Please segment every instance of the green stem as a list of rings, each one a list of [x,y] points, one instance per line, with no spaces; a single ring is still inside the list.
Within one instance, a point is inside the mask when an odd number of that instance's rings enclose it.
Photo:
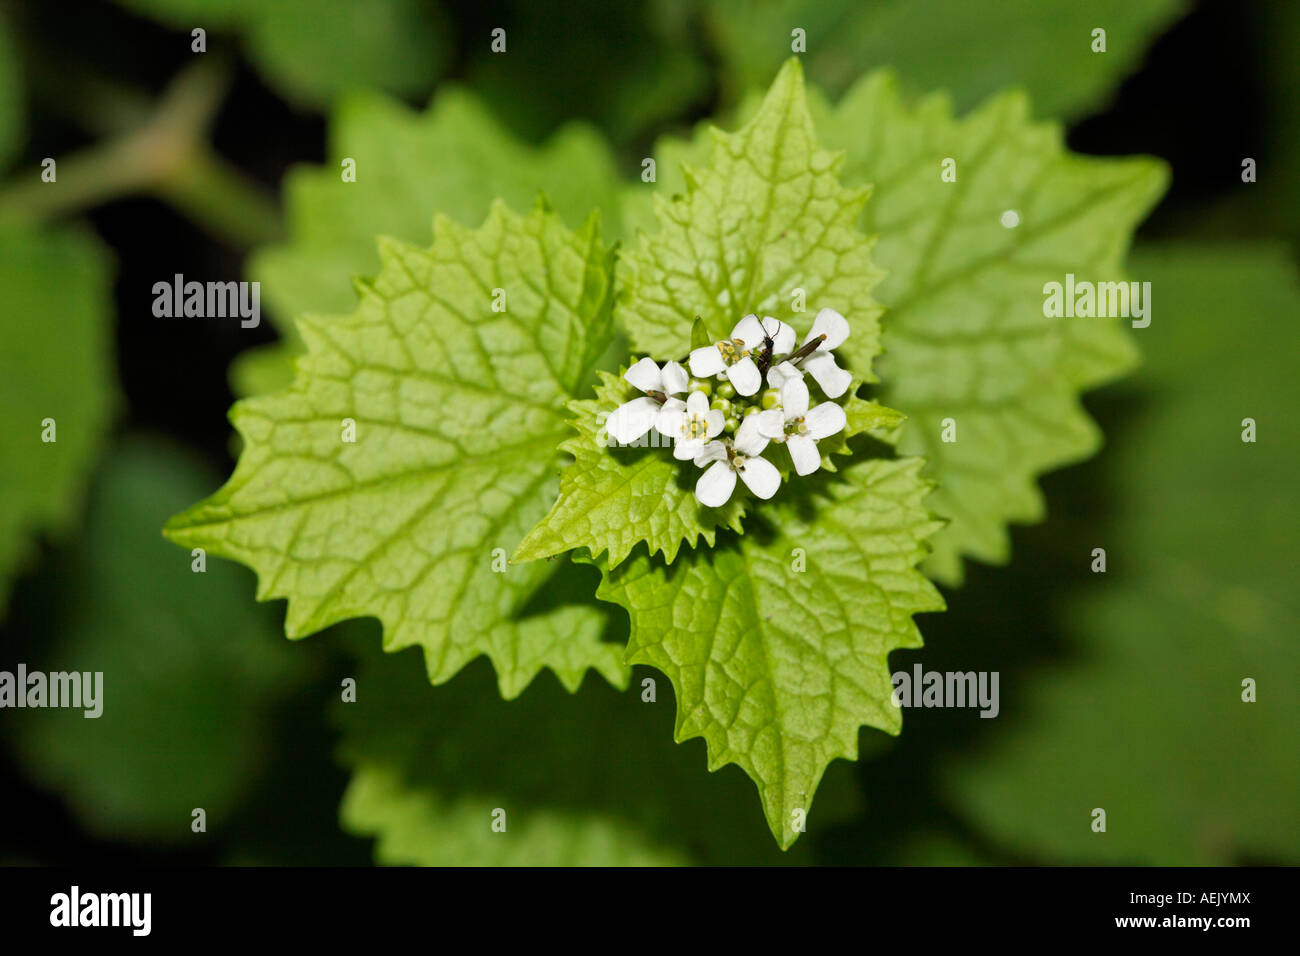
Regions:
[[[153,192],[211,233],[237,247],[246,248],[277,240],[283,236],[283,225],[278,207],[258,186],[204,145],[184,165],[177,167],[172,176],[159,182]]]
[[[139,162],[138,151],[128,139],[95,146],[58,160],[56,164],[56,181],[47,183],[41,180],[39,171],[30,171],[19,181],[10,182],[0,190],[0,217],[14,217],[38,221],[47,221],[68,213],[75,213],[137,191],[146,186],[147,178]]]
[[[203,59],[180,73],[165,92],[152,114],[126,132],[56,161],[56,182],[44,182],[34,170],[0,189],[0,216],[42,221],[83,212],[98,205],[132,195],[152,195],[170,202],[211,234],[242,248],[271,240],[283,234],[279,211],[271,198],[213,151],[206,140],[209,127],[227,87],[227,71],[219,61]],[[126,118],[139,110],[124,93],[117,115]]]

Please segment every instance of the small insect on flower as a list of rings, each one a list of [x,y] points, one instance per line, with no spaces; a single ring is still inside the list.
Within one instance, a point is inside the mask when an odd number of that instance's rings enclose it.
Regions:
[[[822,308],[800,347],[793,327],[770,316],[745,315],[733,328],[731,338],[711,343],[703,321],[697,319],[691,333],[690,374],[675,361],[659,366],[651,358],[643,358],[626,371],[625,378],[646,394],[617,407],[605,425],[610,435],[625,444],[641,437],[652,428],[673,441],[675,459],[692,461],[703,470],[695,485],[695,497],[706,507],[720,507],[730,500],[739,480],[759,499],[770,499],[778,492],[782,473],[762,455],[771,441],[786,445],[796,474],[804,477],[823,466],[818,442],[846,429],[847,413],[835,400],[851,388],[853,375],[837,366],[832,350],[845,342],[850,332],[847,320],[834,309]],[[805,372],[819,385],[827,400],[812,404]],[[674,397],[689,392],[686,400]]]
[[[794,347],[796,336],[792,327],[771,317],[765,317],[761,322],[755,314],[743,317],[732,331],[731,338],[692,350],[688,359],[692,374],[702,378],[724,373],[739,395],[748,396],[757,392],[764,376],[755,359],[790,352]]]

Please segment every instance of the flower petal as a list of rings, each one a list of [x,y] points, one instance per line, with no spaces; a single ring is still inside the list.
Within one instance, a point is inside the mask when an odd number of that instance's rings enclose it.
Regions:
[[[746,349],[756,349],[763,340],[765,333],[762,325],[756,315],[750,314],[742,318],[732,331],[732,338],[740,340]]]
[[[707,436],[710,440],[722,432],[725,426],[725,415],[721,410],[713,409],[708,411],[706,415],[707,429]]]
[[[815,441],[806,435],[791,435],[787,440],[786,444],[796,471],[800,476],[810,474],[818,470],[820,466],[820,457]]]
[[[796,333],[792,326],[767,315],[761,322],[767,335],[773,339],[773,354],[788,354],[794,351],[796,339]]]
[[[674,442],[673,453],[674,458],[681,461],[694,460],[700,454],[706,442],[702,438],[688,439],[679,438]]]
[[[710,403],[709,398],[701,391],[695,391],[690,394],[686,401],[686,407],[689,414],[696,416],[703,416],[708,412]]]
[[[769,438],[762,433],[760,422],[760,414],[747,416],[740,424],[735,437],[734,444],[736,450],[748,456],[752,456],[760,454],[769,442]]]
[[[727,457],[725,445],[720,441],[709,441],[703,445],[693,460],[698,467],[703,467],[711,462],[718,461],[726,461]]]
[[[845,428],[847,422],[846,413],[842,407],[832,402],[823,402],[812,409],[805,417],[805,423],[808,429],[806,434],[813,439],[819,440],[835,434]]]
[[[770,499],[776,492],[780,483],[780,474],[772,463],[761,457],[754,457],[746,461],[739,475],[749,489],[760,499]]]
[[[748,396],[757,392],[762,382],[762,376],[753,360],[746,356],[738,362],[726,368],[727,377],[740,395]]]
[[[689,388],[689,374],[680,364],[674,361],[667,361],[662,368],[663,389],[668,395],[684,393]]]
[[[665,408],[660,411],[655,420],[654,427],[661,434],[670,438],[676,438],[682,435],[686,421],[686,412],[681,409],[671,409]]]
[[[611,412],[605,424],[606,432],[622,445],[635,441],[645,435],[654,425],[661,410],[660,405],[651,398],[642,396],[623,404]]]
[[[831,350],[839,347],[849,336],[850,328],[846,319],[834,309],[825,308],[819,311],[809,332],[804,341],[806,343],[816,336],[824,333],[827,337],[818,348],[822,350]]]
[[[716,345],[709,345],[692,350],[688,360],[691,374],[700,378],[706,378],[722,372],[726,366],[721,353]]]
[[[839,368],[832,353],[828,351],[818,350],[804,360],[803,367],[814,379],[829,398],[837,398],[847,390],[852,381],[852,374]]]
[[[660,369],[653,359],[646,357],[633,364],[624,374],[624,378],[641,391],[662,390],[663,382],[663,377]]]
[[[698,479],[695,489],[695,495],[701,504],[711,507],[719,507],[727,502],[735,488],[737,476],[727,461],[715,461]]]
[[[774,408],[756,413],[750,417],[755,419],[757,429],[762,436],[769,439],[784,439],[784,417],[781,410]]]
[[[789,421],[803,416],[808,412],[809,402],[808,388],[801,377],[788,380],[781,386],[780,399],[784,420]]]
[[[781,388],[785,381],[795,378],[802,378],[803,372],[787,360],[769,368],[767,375],[767,383],[770,388]]]

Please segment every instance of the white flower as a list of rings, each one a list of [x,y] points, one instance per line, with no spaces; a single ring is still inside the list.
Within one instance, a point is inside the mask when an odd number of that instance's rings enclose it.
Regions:
[[[756,315],[751,314],[744,317],[733,329],[730,340],[725,340],[693,350],[689,358],[691,373],[702,379],[724,372],[739,395],[748,396],[757,392],[762,382],[762,376],[752,356],[762,354],[766,339],[771,338],[773,355],[790,353],[794,348],[796,337],[793,327],[772,317],[766,317],[760,322]]]
[[[802,368],[810,374],[829,398],[837,398],[847,390],[852,381],[852,374],[838,367],[831,350],[835,349],[847,339],[850,330],[847,320],[838,312],[829,308],[824,308],[817,314],[812,327],[804,341],[805,346],[816,337],[824,335],[825,338],[815,350],[802,361]]]
[[[671,361],[665,363],[662,370],[651,358],[647,357],[640,360],[625,372],[624,378],[643,392],[658,392],[667,398],[662,402],[648,395],[634,399],[621,405],[610,414],[605,425],[606,431],[621,444],[633,442],[648,433],[660,416],[685,409],[685,403],[669,396],[685,392],[689,385],[689,376],[681,364]]]
[[[664,409],[655,422],[656,429],[665,436],[674,439],[674,457],[679,460],[691,460],[701,453],[707,441],[714,438],[724,430],[725,417],[722,411],[710,408],[709,398],[700,390],[691,393],[681,409]]]
[[[729,447],[721,441],[709,441],[695,458],[695,464],[701,467],[710,465],[697,481],[694,494],[702,504],[711,507],[719,507],[728,501],[735,487],[738,474],[750,490],[760,499],[770,499],[776,492],[780,482],[780,474],[770,462],[759,456],[768,443],[768,438],[761,434],[756,414],[748,417],[739,425],[733,444]]]
[[[816,446],[818,441],[841,431],[847,424],[846,413],[842,407],[832,402],[824,402],[809,410],[809,393],[803,378],[788,379],[781,387],[780,406],[752,416],[765,438],[785,442],[796,471],[801,476],[813,473],[820,468],[820,455]]]
[[[767,372],[767,383],[770,388],[780,389],[785,382],[794,379],[802,379],[803,375],[802,371],[789,361],[783,361],[772,366]]]

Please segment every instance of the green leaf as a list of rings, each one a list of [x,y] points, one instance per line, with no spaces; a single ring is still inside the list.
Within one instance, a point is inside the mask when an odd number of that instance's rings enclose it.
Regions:
[[[12,223],[0,226],[0,300],[6,304],[0,315],[0,406],[5,410],[0,419],[0,615],[7,604],[10,579],[30,560],[36,534],[65,532],[79,511],[84,483],[97,455],[116,406],[111,363],[111,269],[107,252],[95,238],[80,230],[40,230]],[[47,420],[53,420],[53,441],[44,441]]]
[[[849,445],[849,440],[858,435],[869,435],[885,446],[891,446],[897,443],[897,436],[907,418],[903,414],[874,400],[865,400],[854,394],[858,388],[857,383],[848,391],[849,399],[842,403],[846,414],[846,424],[844,430],[818,442],[818,449],[822,456],[822,469],[833,472],[838,469],[833,456],[840,454],[852,455],[855,449]],[[776,465],[783,474],[787,474],[791,466],[787,455],[777,453]]]
[[[375,858],[380,864],[434,866],[660,866],[685,864],[685,858],[658,847],[639,834],[627,832],[618,822],[591,816],[540,811],[527,815],[522,824],[515,822],[513,832],[496,833],[492,830],[493,812],[506,809],[480,797],[444,798],[435,787],[412,788],[390,767],[362,762],[357,768],[345,794],[341,812],[343,826],[357,835],[376,836]]]
[[[809,308],[833,307],[848,317],[852,327],[856,376],[872,382],[871,360],[879,350],[878,307],[870,293],[882,275],[871,263],[872,242],[855,229],[869,190],[841,188],[838,175],[843,159],[819,148],[805,99],[801,68],[793,59],[781,71],[754,118],[734,134],[714,132],[710,164],[686,172],[686,194],[656,200],[659,232],[640,235],[633,249],[621,258],[617,316],[638,351],[667,358],[685,353],[697,315],[713,330],[726,334],[744,314],[772,315],[805,330],[809,320],[793,312],[795,290],[802,289]]]
[[[1146,365],[1116,409],[1125,426],[1113,439],[1102,478],[1108,507],[1098,522],[1081,518],[1065,539],[1082,569],[1093,563],[1092,548],[1106,548],[1107,571],[1061,597],[1058,616],[1071,639],[1069,656],[1041,669],[1017,694],[1003,683],[1003,719],[989,722],[987,743],[948,762],[945,777],[956,804],[982,831],[1007,845],[1057,861],[1186,865],[1300,861],[1300,834],[1289,822],[1300,799],[1300,781],[1293,771],[1300,710],[1294,690],[1300,682],[1300,609],[1294,586],[1294,528],[1282,517],[1294,510],[1299,397],[1292,351],[1279,346],[1277,318],[1300,314],[1297,274],[1284,248],[1179,243],[1141,249],[1133,256],[1133,274],[1151,283],[1160,308],[1145,336]],[[1092,811],[1100,806],[1108,814],[1105,834],[1091,831]],[[1244,678],[1257,681],[1257,702],[1242,701]],[[1245,418],[1256,421],[1256,442],[1241,441]]]
[[[819,127],[828,143],[846,150],[845,181],[874,183],[873,197],[863,216],[863,229],[881,236],[874,256],[888,273],[877,293],[887,309],[880,397],[912,420],[900,439],[899,453],[925,456],[939,486],[929,505],[951,523],[936,538],[927,571],[944,582],[960,582],[962,554],[999,564],[1009,559],[1008,522],[1039,522],[1045,508],[1034,478],[1040,473],[1091,456],[1100,445],[1100,434],[1079,403],[1078,393],[1129,372],[1136,360],[1125,320],[1044,317],[1044,283],[1064,281],[1068,272],[1093,282],[1125,279],[1121,264],[1133,230],[1164,190],[1168,175],[1162,163],[1147,159],[1096,159],[1067,153],[1058,126],[1031,123],[1024,96],[1004,94],[959,121],[941,96],[907,106],[889,74],[877,74],[857,84],[833,110],[819,109]],[[862,362],[873,354],[853,336],[840,350]],[[956,182],[941,180],[942,162],[955,159]],[[944,419],[956,422],[956,442],[942,441]],[[1005,210],[1016,210],[1020,225],[1008,229],[1000,219]]]
[[[672,135],[661,136],[655,143],[656,180],[648,183],[637,180],[624,184],[618,196],[618,206],[625,237],[635,237],[638,231],[655,232],[659,227],[656,210],[660,198],[684,196],[687,191],[686,171],[707,166],[711,155],[715,128],[730,119],[730,115],[697,124],[688,138]],[[762,94],[753,91],[736,112],[736,116],[747,121],[754,116],[762,102]],[[715,340],[731,330],[727,327],[711,338]]]
[[[857,434],[881,431],[890,431],[902,425],[906,417],[902,413],[882,405],[875,401],[865,401],[855,396],[844,404],[847,422],[845,429],[841,434],[850,437]]]
[[[1040,0],[726,0],[709,0],[705,9],[734,94],[764,83],[791,49],[793,28],[804,29],[807,53],[802,57],[812,81],[836,93],[846,89],[862,72],[884,66],[896,69],[912,90],[948,89],[962,110],[1007,87],[1024,88],[1046,114],[1074,118],[1104,106],[1119,82],[1139,65],[1149,43],[1187,10],[1184,0],[1093,0],[1087,4],[1045,3]],[[1092,29],[1106,29],[1106,52],[1093,53]]]
[[[507,30],[505,52],[493,52],[487,29],[472,37],[467,54],[466,82],[484,97],[518,136],[538,140],[559,124],[580,116],[596,124],[615,142],[624,143],[652,128],[671,122],[710,95],[711,71],[698,52],[700,31],[693,0],[645,3],[610,3],[605,0],[567,0],[563,3],[538,4],[532,0],[506,0],[497,6],[499,19],[491,24]]]
[[[517,699],[504,703],[492,691],[490,669],[477,663],[432,693],[404,655],[386,657],[367,647],[356,672],[357,699],[332,707],[341,733],[339,760],[355,774],[343,800],[341,819],[348,832],[376,838],[375,857],[381,863],[429,865],[602,865],[682,863],[744,865],[811,862],[813,845],[858,808],[859,800],[848,764],[828,773],[808,841],[784,855],[766,837],[766,827],[751,798],[751,785],[736,767],[711,775],[700,771],[701,743],[678,746],[671,741],[672,689],[661,676],[640,668],[630,689],[620,694],[599,682],[589,682],[572,695],[547,678],[536,681]],[[493,832],[493,810],[505,810],[505,832]],[[609,605],[600,605],[612,616],[625,617]]]
[[[237,403],[230,416],[246,444],[233,476],[222,490],[169,521],[166,534],[175,542],[239,560],[259,572],[259,599],[288,597],[286,634],[298,638],[349,617],[374,616],[383,623],[385,648],[424,647],[430,680],[441,684],[477,655],[486,654],[497,668],[502,694],[513,697],[546,665],[574,688],[591,667],[619,685],[627,678],[617,648],[600,640],[605,618],[591,606],[545,606],[555,566],[506,567],[504,559],[555,498],[557,447],[569,434],[563,405],[589,382],[592,363],[610,340],[610,255],[601,242],[594,217],[575,234],[542,204],[522,218],[498,202],[481,228],[473,231],[440,216],[429,250],[383,240],[379,278],[359,285],[361,306],[347,318],[302,320],[299,325],[307,346],[291,391]],[[355,422],[355,441],[348,441],[348,422]]]
[[[669,676],[679,695],[675,739],[705,738],[711,770],[735,762],[755,781],[771,832],[784,849],[797,839],[799,814],[806,814],[825,767],[837,757],[857,759],[859,726],[866,725],[897,734],[902,719],[893,702],[888,652],[922,644],[912,614],[944,609],[939,594],[914,567],[925,554],[924,539],[938,527],[920,503],[928,489],[918,460],[860,459],[834,475],[807,480],[815,490],[804,503],[766,504],[761,513],[765,523],[669,567],[642,552],[616,569],[606,568],[598,596],[627,608],[631,621],[628,661],[655,667]]]
[[[237,355],[229,368],[228,377],[233,395],[242,396],[266,394],[291,388],[294,380],[294,358],[300,347],[280,341],[247,349]]]
[[[690,346],[692,351],[698,348],[706,347],[716,340],[709,332],[707,327],[703,320],[697,317],[692,327]]]
[[[571,401],[572,427],[577,432],[559,447],[575,459],[561,472],[560,494],[550,512],[526,536],[511,560],[527,562],[584,546],[597,556],[607,551],[610,565],[618,565],[640,541],[647,543],[651,553],[662,552],[666,561],[673,562],[682,543],[694,548],[701,537],[712,547],[717,527],[740,530],[745,508],[744,499],[737,495],[720,508],[707,508],[696,500],[693,489],[699,473],[690,462],[677,462],[653,430],[645,447],[610,447],[602,424],[606,415],[637,392],[620,377],[601,371],[596,400]]]
[[[332,116],[328,165],[294,169],[285,181],[289,241],[254,252],[248,269],[250,277],[261,282],[266,304],[281,334],[292,344],[245,353],[231,370],[238,394],[249,395],[292,378],[292,356],[302,349],[290,318],[307,313],[345,313],[354,303],[353,276],[375,274],[379,266],[374,237],[381,234],[410,242],[425,242],[435,210],[465,226],[479,223],[497,196],[514,208],[527,208],[541,190],[567,223],[579,226],[595,206],[606,212],[603,227],[617,235],[616,170],[607,144],[588,127],[571,123],[539,148],[522,143],[494,119],[479,99],[466,91],[444,87],[426,112],[418,113],[380,94],[360,92],[345,96]],[[341,165],[346,158],[356,162],[356,182],[343,182]]]
[[[881,72],[862,80],[832,109],[818,95],[810,96],[813,117],[826,145],[844,150],[843,180],[873,186],[861,219],[862,230],[880,237],[872,254],[887,276],[874,292],[885,306],[880,399],[912,419],[900,440],[900,453],[925,455],[938,486],[929,506],[950,521],[936,537],[926,573],[948,584],[962,581],[962,555],[997,564],[1009,559],[1008,522],[1037,522],[1044,516],[1036,475],[1095,454],[1102,437],[1079,403],[1078,393],[1126,374],[1136,363],[1136,350],[1121,320],[1043,317],[1043,285],[1071,273],[1094,282],[1123,279],[1122,262],[1132,231],[1163,191],[1168,177],[1163,165],[1151,159],[1095,159],[1066,152],[1058,126],[1030,122],[1025,97],[1007,93],[958,121],[943,96],[905,103],[892,76]],[[689,188],[679,169],[707,157],[709,132],[701,127],[689,141],[667,139],[657,146],[659,181],[654,201]],[[631,185],[623,192],[622,210],[628,225],[648,229],[649,186]],[[860,338],[854,315],[844,310],[855,330],[841,349],[857,370],[877,352],[876,341]],[[941,441],[945,418],[957,422],[957,442]],[[957,182],[941,180],[942,162],[956,160]],[[1019,212],[1019,226],[1003,227],[1000,214],[1009,208]],[[754,115],[757,99],[742,104],[740,116]]]
[[[216,31],[236,30],[244,34],[249,57],[268,80],[296,105],[325,108],[346,91],[361,86],[402,94],[423,93],[431,87],[447,60],[449,26],[439,6],[422,0],[361,0],[323,6],[315,0],[118,0],[124,6],[186,32],[201,26],[209,32],[209,50]]]
[[[7,713],[5,723],[15,754],[31,779],[62,796],[87,828],[101,837],[179,844],[193,839],[191,810],[202,806],[214,831],[226,825],[253,781],[266,750],[268,712],[275,699],[291,693],[297,676],[289,648],[279,641],[273,614],[246,601],[247,574],[217,561],[194,574],[191,556],[167,545],[156,532],[168,513],[203,491],[213,476],[169,445],[133,439],[112,454],[94,482],[85,530],[34,581],[15,611],[17,632],[35,637],[22,658],[30,670],[102,673],[99,717],[85,718],[83,709],[23,709]]]

